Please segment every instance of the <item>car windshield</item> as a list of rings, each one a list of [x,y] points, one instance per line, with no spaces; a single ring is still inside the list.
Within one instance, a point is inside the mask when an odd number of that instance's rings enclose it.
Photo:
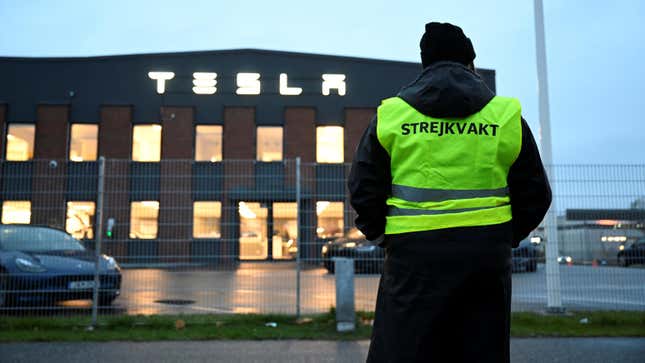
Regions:
[[[69,250],[80,251],[86,250],[77,240],[63,232],[58,230],[40,227],[24,227],[4,225],[0,227],[0,249],[8,251],[24,251],[28,252]]]

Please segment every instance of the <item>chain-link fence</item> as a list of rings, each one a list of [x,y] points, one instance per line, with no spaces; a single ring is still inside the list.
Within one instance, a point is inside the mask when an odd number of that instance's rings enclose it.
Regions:
[[[357,310],[373,310],[384,254],[381,249],[365,242],[353,227],[355,214],[347,201],[346,181],[350,169],[348,164],[301,163],[298,159],[277,162],[239,161],[198,162],[190,160],[164,160],[160,162],[134,162],[126,160],[101,160],[94,162],[35,160],[24,162],[0,161],[0,200],[2,207],[0,234],[0,315],[66,314],[267,313],[305,314],[323,312],[335,305],[334,257],[352,257],[355,262],[355,297]],[[557,166],[552,169],[557,229],[550,225],[540,227],[513,252],[513,310],[541,310],[547,306],[547,294],[556,294],[563,307],[573,309],[645,310],[645,165]],[[559,284],[547,286],[544,250],[548,235],[557,236],[559,256],[553,262]]]

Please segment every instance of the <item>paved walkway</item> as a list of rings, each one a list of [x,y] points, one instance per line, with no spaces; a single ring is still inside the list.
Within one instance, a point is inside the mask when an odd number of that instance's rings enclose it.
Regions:
[[[0,343],[0,362],[61,362],[70,363],[83,362],[256,362],[268,363],[279,362],[363,362],[368,348],[368,341],[348,342],[322,341],[191,341],[151,342],[65,343]],[[512,339],[511,346],[512,363],[537,362],[569,362],[600,363],[612,362],[641,363],[645,354],[645,338],[533,338],[529,339]]]

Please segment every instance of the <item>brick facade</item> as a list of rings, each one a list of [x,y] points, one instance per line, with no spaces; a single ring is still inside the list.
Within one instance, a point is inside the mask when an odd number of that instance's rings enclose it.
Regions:
[[[61,229],[65,227],[66,211],[66,200],[65,196],[66,182],[67,137],[69,126],[69,105],[37,105],[34,153],[34,158],[39,161],[34,162],[32,178],[31,219],[31,224],[46,225]],[[47,160],[55,160],[56,164],[52,164]]]
[[[130,158],[132,147],[132,120],[133,110],[131,106],[101,106],[100,113],[99,140],[98,147],[99,155],[107,158],[105,171],[106,175],[105,184],[105,205],[104,212],[105,220],[115,217],[116,223],[112,240],[104,240],[104,251],[118,259],[118,256],[128,256],[127,241],[129,237],[130,209],[130,181],[128,176],[130,172]]]
[[[370,108],[351,108],[345,110],[344,146],[345,162],[352,162],[357,147],[362,135],[373,117],[375,115],[376,109]]]
[[[291,107],[285,109],[284,124],[284,157],[288,159],[292,159],[297,157],[301,157],[302,162],[315,162],[316,154],[316,112],[315,108],[296,107]]]
[[[190,107],[165,107],[161,109],[162,128],[162,160],[166,160],[160,166],[160,187],[159,202],[160,206],[158,223],[159,227],[159,240],[158,253],[161,258],[160,262],[189,262],[190,248],[192,237],[192,224],[193,220],[192,207],[192,180],[189,176],[192,172],[191,164],[183,161],[193,159],[194,135],[194,110]]]
[[[6,117],[7,105],[5,104],[0,104],[0,152],[2,152],[2,154],[0,154],[0,159],[4,159],[5,157],[5,152],[4,148],[6,137]]]

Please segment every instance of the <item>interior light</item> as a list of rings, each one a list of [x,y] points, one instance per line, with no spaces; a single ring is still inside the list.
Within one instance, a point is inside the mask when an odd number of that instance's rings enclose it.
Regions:
[[[255,219],[257,216],[248,206],[245,202],[239,202],[239,213],[241,217],[248,219]]]
[[[617,222],[619,221],[613,220],[602,219],[596,221],[596,224],[600,225],[609,226],[613,226],[619,223]]]
[[[159,202],[155,201],[142,201],[140,202],[143,207],[149,207],[158,209],[159,207]]]
[[[317,215],[319,215],[321,214],[329,207],[330,203],[329,201],[319,201],[317,202],[316,203],[316,209]]]
[[[149,72],[148,74],[149,78],[150,78],[157,81],[157,93],[160,94],[164,94],[165,92],[165,81],[173,79],[175,75],[174,72]]]
[[[281,95],[300,95],[302,92],[302,88],[298,87],[289,87],[288,84],[288,75],[285,73],[281,73],[279,77],[279,91]]]

